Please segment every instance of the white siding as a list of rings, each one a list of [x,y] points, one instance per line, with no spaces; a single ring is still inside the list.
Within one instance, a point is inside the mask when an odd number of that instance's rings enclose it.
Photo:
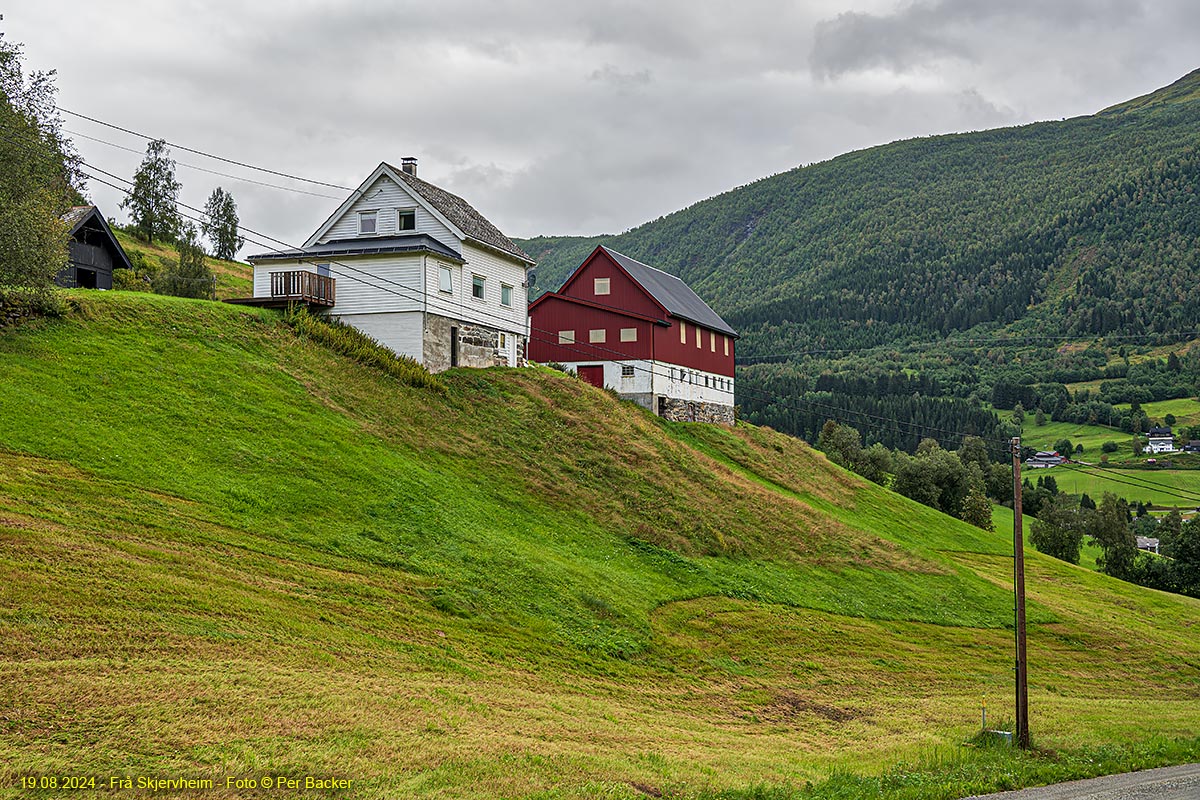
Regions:
[[[358,237],[358,212],[364,210],[379,210],[375,237],[391,237],[397,235],[397,209],[416,208],[416,233],[426,233],[456,251],[460,249],[459,239],[418,201],[406,188],[398,184],[386,175],[382,175],[349,208],[318,241],[318,243]]]
[[[429,311],[506,331],[525,334],[528,316],[527,308],[526,265],[495,254],[466,242],[463,246],[463,254],[467,264],[453,267],[455,293],[452,299],[437,291],[437,258],[428,257],[427,280],[430,287]],[[472,275],[482,275],[485,279],[485,297],[481,302],[471,295]],[[501,306],[501,283],[513,287],[511,307]]]
[[[338,315],[343,322],[351,325],[397,353],[411,357],[420,362],[423,358],[423,315],[417,311],[407,313],[389,313]]]
[[[338,257],[330,263],[330,275],[336,280],[335,293],[336,303],[331,312],[339,315],[422,310],[423,276],[421,255],[391,255],[371,257]]]

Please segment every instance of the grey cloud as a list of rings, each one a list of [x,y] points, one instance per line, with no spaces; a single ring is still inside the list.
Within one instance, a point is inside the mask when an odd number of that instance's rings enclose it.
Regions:
[[[623,71],[611,64],[605,64],[602,68],[595,70],[588,76],[589,80],[609,84],[621,90],[627,90],[647,85],[653,80],[650,70],[646,69],[634,71]]]

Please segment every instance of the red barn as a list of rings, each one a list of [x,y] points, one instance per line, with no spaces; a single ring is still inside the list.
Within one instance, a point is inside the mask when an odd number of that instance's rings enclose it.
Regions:
[[[559,362],[596,387],[608,386],[666,419],[730,423],[734,422],[734,358],[737,333],[680,279],[599,245],[557,291],[544,294],[530,305],[529,359],[541,362]]]

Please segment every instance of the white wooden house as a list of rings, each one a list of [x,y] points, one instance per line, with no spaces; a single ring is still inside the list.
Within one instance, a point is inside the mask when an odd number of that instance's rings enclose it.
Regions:
[[[416,159],[405,158],[400,169],[382,162],[298,250],[262,253],[248,258],[254,269],[254,297],[235,302],[263,305],[305,302],[361,330],[399,354],[412,357],[434,372],[454,366],[522,365],[528,340],[527,273],[534,261],[465,200],[416,176]]]
[[[1148,440],[1146,452],[1153,453],[1168,453],[1175,452],[1174,441],[1172,431],[1170,427],[1152,427],[1148,434]]]

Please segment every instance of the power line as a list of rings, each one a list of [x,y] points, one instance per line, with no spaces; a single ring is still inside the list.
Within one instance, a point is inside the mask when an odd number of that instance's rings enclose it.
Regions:
[[[351,188],[323,181],[303,177],[254,165],[220,156],[163,139],[165,143],[171,147],[205,157],[253,170],[289,179],[346,191],[354,191]],[[80,113],[59,106],[58,110],[75,117],[82,119],[150,141],[158,140],[158,137],[154,137]]]
[[[305,195],[330,199],[341,199],[339,197],[255,180],[244,177],[209,169],[195,165],[177,161],[176,165],[209,174],[227,178],[249,184],[281,190]],[[67,129],[63,129],[66,133],[130,153],[142,155],[143,151],[128,147]]]
[[[1105,480],[1130,486],[1139,489],[1156,491],[1160,494],[1174,497],[1188,501],[1193,504],[1200,503],[1200,496],[1186,494],[1179,490],[1151,481],[1147,481],[1140,483],[1130,480],[1126,480],[1109,474],[1107,470],[1086,466],[1076,467],[1063,464],[1062,466],[1072,471],[1094,475]]]

